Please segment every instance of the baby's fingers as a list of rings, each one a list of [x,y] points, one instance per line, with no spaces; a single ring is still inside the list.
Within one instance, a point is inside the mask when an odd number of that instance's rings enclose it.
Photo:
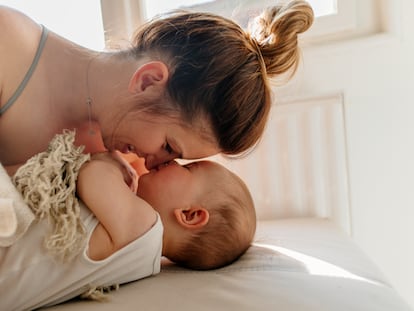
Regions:
[[[137,191],[138,185],[138,175],[134,168],[133,168],[127,160],[123,157],[119,151],[112,151],[111,153],[114,158],[115,159],[121,164],[124,169],[124,171],[126,175],[124,173],[124,179],[127,184],[134,193],[138,192]]]

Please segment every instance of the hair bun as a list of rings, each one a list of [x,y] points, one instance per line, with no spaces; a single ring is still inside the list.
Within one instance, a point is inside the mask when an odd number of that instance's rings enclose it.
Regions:
[[[284,73],[291,69],[296,70],[299,61],[298,40],[298,34],[304,32],[309,29],[313,22],[314,16],[312,8],[306,1],[298,0],[294,0],[282,5],[267,8],[249,24],[249,30],[252,40],[256,41],[262,55],[268,75],[274,75]]]

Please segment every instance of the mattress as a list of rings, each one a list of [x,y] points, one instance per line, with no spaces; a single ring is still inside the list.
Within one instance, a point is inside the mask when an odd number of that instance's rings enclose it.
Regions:
[[[59,311],[82,310],[145,310],[210,311],[227,310],[250,311],[254,310],[335,311],[369,310],[386,311],[413,311],[390,285],[382,274],[372,262],[350,238],[328,219],[314,218],[294,218],[278,220],[259,221],[254,244],[238,261],[226,267],[210,271],[192,271],[181,268],[165,260],[160,275],[122,285],[119,290],[111,293],[108,301],[104,302],[74,300],[46,309]]]

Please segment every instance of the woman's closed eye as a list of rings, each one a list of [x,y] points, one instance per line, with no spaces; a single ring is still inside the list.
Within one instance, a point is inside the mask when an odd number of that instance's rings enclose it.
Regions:
[[[175,158],[182,158],[182,154],[178,151],[177,150],[176,146],[174,142],[172,144],[169,142],[167,140],[163,146],[163,149],[170,155],[174,155]]]
[[[175,152],[174,151],[172,147],[170,146],[168,142],[166,142],[164,146],[164,150],[165,150],[169,153],[167,154],[171,154]]]

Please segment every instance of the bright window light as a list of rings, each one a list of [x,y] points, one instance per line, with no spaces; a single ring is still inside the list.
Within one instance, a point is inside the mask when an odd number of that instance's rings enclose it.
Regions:
[[[144,2],[145,12],[145,18],[149,18],[160,13],[172,10],[173,9],[184,7],[189,7],[210,2],[214,2],[214,0],[178,0],[161,0],[155,1],[151,0],[151,1],[146,0],[142,2]]]
[[[228,11],[228,7],[232,10],[240,10],[240,8],[262,7],[262,8],[273,5],[278,2],[274,0],[254,0],[256,1],[248,0],[160,0],[156,1],[150,0],[143,0],[145,14],[145,18],[150,18],[157,14],[169,11],[172,9],[183,8],[188,8],[197,10],[197,8],[207,9],[211,8],[213,12],[229,16],[233,13]],[[337,10],[337,0],[308,0],[308,1],[314,10],[316,17],[336,14]],[[226,12],[217,12],[216,8],[222,8]]]
[[[58,34],[83,46],[96,50],[103,50],[105,46],[104,34],[100,0],[75,0],[67,1],[45,0],[0,0],[0,4],[14,8],[26,14],[35,20]]]
[[[330,15],[337,14],[337,0],[308,0],[309,3],[312,7],[314,11],[316,17],[325,16]]]

